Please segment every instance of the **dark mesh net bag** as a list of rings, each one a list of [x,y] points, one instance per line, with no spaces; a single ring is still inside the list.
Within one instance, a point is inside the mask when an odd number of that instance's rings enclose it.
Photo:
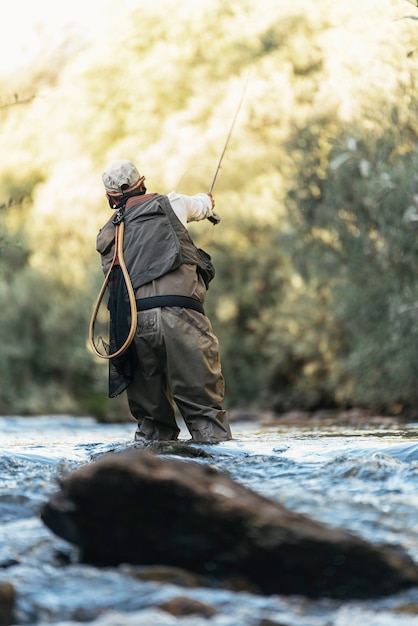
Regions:
[[[131,325],[131,312],[128,293],[126,284],[120,265],[115,265],[110,273],[108,285],[109,296],[108,307],[110,316],[109,329],[109,343],[106,347],[106,351],[110,355],[114,353],[122,347],[128,336]],[[138,362],[134,343],[132,342],[124,352],[119,356],[109,360],[109,397],[114,398],[120,395],[129,385],[133,378]]]

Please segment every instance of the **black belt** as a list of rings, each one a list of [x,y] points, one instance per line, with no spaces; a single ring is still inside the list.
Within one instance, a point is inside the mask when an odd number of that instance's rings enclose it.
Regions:
[[[158,307],[170,307],[175,306],[187,308],[195,310],[205,315],[203,306],[199,301],[194,298],[185,296],[175,295],[163,295],[161,296],[157,296],[140,299],[136,301],[137,309],[140,311]]]

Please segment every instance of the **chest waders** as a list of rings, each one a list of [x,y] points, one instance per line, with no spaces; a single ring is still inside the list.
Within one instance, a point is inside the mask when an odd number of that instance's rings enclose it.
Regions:
[[[92,312],[89,328],[89,337],[90,345],[95,355],[103,359],[111,360],[123,354],[131,344],[136,332],[137,324],[137,308],[135,296],[130,277],[125,263],[123,254],[124,222],[124,208],[120,208],[112,220],[115,225],[115,245],[114,256],[101,288]],[[109,284],[112,272],[118,266],[120,267],[128,294],[131,318],[130,330],[122,346],[114,352],[110,354],[104,354],[100,352],[96,346],[94,339],[94,328],[100,306],[107,288]]]

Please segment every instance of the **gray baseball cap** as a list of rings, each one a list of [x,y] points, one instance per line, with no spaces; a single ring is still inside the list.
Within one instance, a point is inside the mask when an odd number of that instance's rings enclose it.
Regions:
[[[102,178],[106,193],[110,196],[121,196],[140,188],[146,177],[141,176],[135,165],[130,160],[113,160],[106,168],[103,173]]]

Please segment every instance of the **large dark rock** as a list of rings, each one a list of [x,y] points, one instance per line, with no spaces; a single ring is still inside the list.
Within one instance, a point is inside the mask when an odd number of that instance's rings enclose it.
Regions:
[[[82,560],[98,565],[135,564],[162,564],[180,567],[223,581],[240,579],[248,581],[248,587],[263,593],[295,593],[309,596],[350,597],[361,598],[388,594],[418,584],[418,568],[402,550],[392,546],[378,546],[372,545],[342,529],[332,528],[293,512],[233,481],[229,477],[210,468],[191,461],[162,459],[148,451],[133,450],[123,453],[111,454],[62,478],[61,488],[43,507],[41,516],[45,524],[58,535],[79,547]]]

